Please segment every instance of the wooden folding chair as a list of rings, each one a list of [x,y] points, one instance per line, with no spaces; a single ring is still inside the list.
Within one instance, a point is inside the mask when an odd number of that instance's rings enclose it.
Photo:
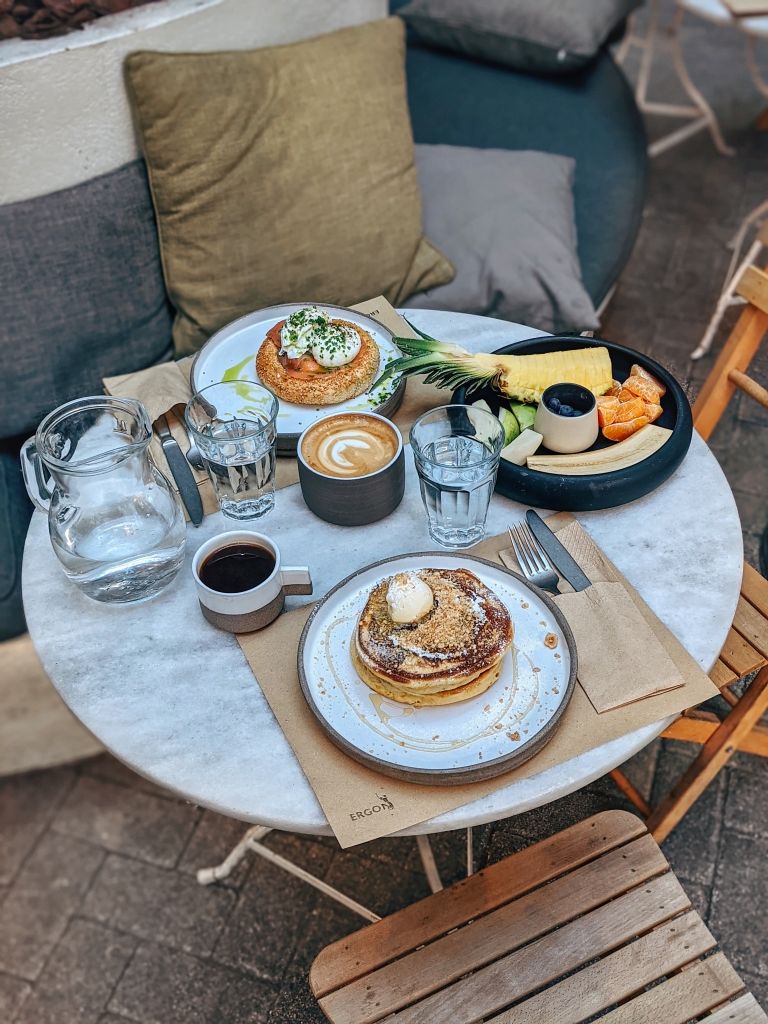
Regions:
[[[578,1024],[599,1016],[601,1024],[680,1024],[705,1017],[707,1024],[768,1024],[768,1017],[749,993],[699,917],[652,837],[637,817],[621,810],[601,813],[324,948],[311,967],[310,984],[327,1019],[336,1024],[469,1024]]]
[[[740,597],[734,621],[718,661],[710,675],[731,709],[724,719],[710,712],[694,709],[686,713],[664,732],[665,737],[703,744],[700,753],[669,794],[653,810],[619,768],[611,773],[612,778],[645,817],[650,832],[660,842],[668,835],[737,749],[768,757],[768,729],[758,723],[768,707],[768,603],[768,581],[745,563]],[[737,389],[768,409],[768,391],[747,374],[748,369],[768,331],[768,274],[751,265],[745,271],[736,290],[746,301],[746,305],[696,400],[693,410],[694,426],[704,439],[708,439]],[[733,692],[733,685],[757,670],[757,674],[741,696]]]

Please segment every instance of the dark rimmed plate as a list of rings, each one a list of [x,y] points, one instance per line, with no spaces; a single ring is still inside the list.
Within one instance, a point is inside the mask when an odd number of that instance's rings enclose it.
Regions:
[[[576,678],[576,646],[566,620],[549,596],[498,564],[468,555],[434,551],[407,554],[375,562],[341,581],[315,606],[302,632],[298,649],[298,674],[304,696],[325,733],[345,754],[383,774],[403,780],[434,785],[449,785],[492,778],[522,764],[540,750],[550,738],[572,696]],[[359,615],[373,587],[382,579],[398,572],[428,568],[469,568],[504,602],[513,619],[515,630],[514,648],[504,658],[500,678],[484,693],[456,704],[415,708],[380,696],[361,682],[351,662],[350,649]],[[558,638],[554,649],[543,642],[548,633]]]
[[[380,351],[379,375],[387,363],[401,355],[389,330],[372,318],[357,311],[333,304],[304,302],[279,304],[258,310],[241,317],[217,331],[195,355],[190,378],[194,392],[226,379],[258,380],[255,367],[256,354],[271,327],[295,311],[310,305],[316,305],[336,318],[348,320],[360,326],[372,336]],[[358,411],[372,411],[391,418],[400,406],[404,393],[404,382],[395,382],[378,401],[367,393],[339,404],[324,406],[301,406],[281,400],[278,416],[277,453],[284,456],[295,456],[298,439],[304,429],[319,418],[335,413]]]
[[[635,500],[654,490],[676,470],[685,457],[691,442],[693,425],[690,404],[680,384],[664,367],[649,357],[627,347],[598,338],[588,338],[575,335],[557,335],[520,341],[495,350],[497,354],[525,355],[591,347],[604,346],[609,350],[614,378],[622,381],[629,375],[632,363],[641,365],[663,382],[667,389],[662,401],[663,414],[655,423],[671,430],[672,434],[663,446],[642,461],[625,469],[579,476],[544,473],[501,461],[496,486],[497,492],[523,504],[559,510],[588,511],[618,506]],[[472,392],[467,400],[465,387],[454,391],[453,402],[462,403],[485,399],[494,412],[498,411],[501,397],[493,388],[485,387]],[[607,447],[613,443],[600,435],[594,449]],[[544,448],[538,454],[547,454]]]

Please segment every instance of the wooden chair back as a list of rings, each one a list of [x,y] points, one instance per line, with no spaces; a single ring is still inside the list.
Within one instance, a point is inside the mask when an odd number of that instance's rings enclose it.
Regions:
[[[723,718],[710,711],[694,709],[687,712],[664,732],[664,737],[703,744],[700,752],[670,793],[653,809],[619,768],[610,773],[615,782],[646,819],[651,834],[660,842],[667,836],[738,749],[768,757],[768,728],[760,722],[768,707],[768,582],[749,565],[745,563],[740,597],[733,624],[716,664],[710,674],[731,711]],[[708,439],[737,389],[768,409],[768,390],[751,377],[747,372],[768,331],[768,273],[754,266],[748,266],[735,289],[746,300],[746,304],[697,398],[693,408],[694,426],[704,439]],[[747,688],[734,686],[754,672],[758,672]]]
[[[734,291],[746,300],[746,304],[720,354],[698,395],[693,407],[694,426],[701,436],[707,441],[738,387],[764,407],[768,409],[768,390],[748,375],[747,371],[768,331],[768,273],[751,265],[744,272]]]
[[[692,905],[654,840],[637,817],[619,810],[601,813],[332,944],[320,953],[310,970],[310,984],[327,1018],[334,1024],[477,1024],[575,1024],[598,1018],[602,1024],[634,1024],[659,1021],[681,1024],[706,1016],[707,1024],[768,1024],[768,1017],[748,992]]]

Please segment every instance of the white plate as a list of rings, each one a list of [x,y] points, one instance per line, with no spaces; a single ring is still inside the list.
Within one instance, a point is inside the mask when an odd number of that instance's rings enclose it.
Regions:
[[[374,563],[341,582],[315,607],[303,630],[298,649],[299,680],[309,705],[330,738],[349,755],[383,773],[406,780],[434,784],[458,783],[493,777],[527,760],[545,744],[571,697],[576,678],[576,657],[573,636],[562,614],[548,596],[498,565],[469,555],[429,552],[399,556]],[[485,693],[452,705],[416,708],[379,696],[360,680],[351,663],[350,647],[357,620],[373,587],[384,577],[409,570],[465,567],[476,574],[508,608],[514,624],[514,646],[504,658],[500,679]],[[554,634],[558,642],[553,649],[544,644],[546,634]]]
[[[255,364],[255,357],[268,332],[275,324],[312,303],[291,303],[276,305],[259,310],[237,319],[214,334],[196,355],[191,374],[191,382],[194,392],[227,379],[258,381]],[[278,451],[295,453],[296,443],[301,432],[318,418],[332,413],[356,411],[376,411],[385,416],[395,412],[402,399],[404,385],[396,380],[387,382],[379,393],[372,395],[367,393],[339,404],[322,406],[298,405],[279,399],[278,425]],[[390,331],[368,316],[344,307],[326,304],[316,304],[333,318],[347,320],[361,327],[372,336],[380,351],[379,376],[388,362],[401,356]]]

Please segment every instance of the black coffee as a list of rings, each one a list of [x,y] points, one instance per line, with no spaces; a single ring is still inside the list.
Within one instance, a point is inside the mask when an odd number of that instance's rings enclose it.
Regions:
[[[239,593],[253,588],[264,582],[271,574],[275,567],[275,557],[269,550],[254,544],[240,543],[221,548],[209,555],[203,562],[199,571],[200,580],[210,589],[223,593]]]

